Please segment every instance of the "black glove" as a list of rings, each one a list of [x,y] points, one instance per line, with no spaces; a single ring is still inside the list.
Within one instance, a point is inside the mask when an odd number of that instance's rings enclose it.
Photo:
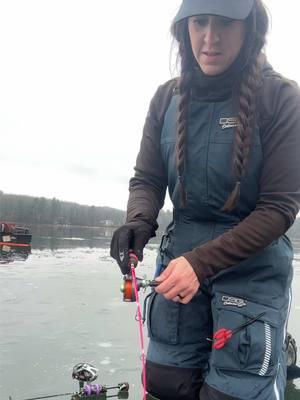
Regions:
[[[116,230],[113,235],[111,242],[110,250],[110,254],[117,262],[121,270],[123,275],[130,273],[129,258],[129,250],[131,250],[137,257],[139,261],[143,261],[143,250],[150,238],[155,236],[155,232],[153,226],[143,221],[134,221],[125,224]]]

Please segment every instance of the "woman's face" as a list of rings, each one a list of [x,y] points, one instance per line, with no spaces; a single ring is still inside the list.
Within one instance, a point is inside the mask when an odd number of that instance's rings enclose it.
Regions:
[[[204,74],[212,76],[220,74],[229,68],[237,57],[243,44],[246,30],[244,21],[234,20],[217,16],[203,15],[189,17],[188,22],[188,26],[192,50],[196,60]]]

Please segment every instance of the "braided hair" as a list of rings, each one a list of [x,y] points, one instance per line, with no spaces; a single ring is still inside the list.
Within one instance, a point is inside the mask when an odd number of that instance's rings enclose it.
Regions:
[[[253,8],[246,20],[246,35],[243,47],[246,50],[247,60],[238,84],[237,93],[238,105],[237,124],[235,132],[235,142],[233,160],[233,169],[235,176],[235,185],[226,202],[222,209],[224,211],[230,212],[236,207],[240,194],[240,187],[241,179],[245,174],[251,146],[251,136],[252,130],[255,124],[256,104],[256,95],[258,90],[262,83],[260,63],[260,53],[265,44],[265,40],[268,27],[268,18],[266,10],[261,0],[255,0]],[[197,63],[192,52],[189,36],[187,18],[178,22],[172,26],[172,34],[179,44],[178,52],[181,62],[181,70],[178,87],[179,91],[179,96],[177,114],[176,164],[179,179],[180,201],[181,208],[186,207],[186,193],[183,180],[183,176],[185,167],[186,149],[186,141],[188,121],[188,108],[193,80],[193,72]]]

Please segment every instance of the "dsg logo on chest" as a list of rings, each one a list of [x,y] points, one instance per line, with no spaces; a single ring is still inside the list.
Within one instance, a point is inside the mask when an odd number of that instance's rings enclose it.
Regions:
[[[247,304],[246,300],[234,297],[228,296],[223,295],[222,298],[222,302],[224,306],[230,306],[243,307],[247,306]]]
[[[237,118],[235,117],[224,117],[219,119],[219,125],[221,125],[222,129],[232,128],[237,126]]]

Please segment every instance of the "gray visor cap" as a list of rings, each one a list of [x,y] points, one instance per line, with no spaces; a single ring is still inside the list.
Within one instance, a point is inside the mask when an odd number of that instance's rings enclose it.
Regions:
[[[243,20],[247,18],[251,11],[254,4],[254,0],[183,0],[179,10],[173,22],[173,24],[185,18],[192,16],[201,14],[210,15],[215,15],[230,18],[230,19]]]

